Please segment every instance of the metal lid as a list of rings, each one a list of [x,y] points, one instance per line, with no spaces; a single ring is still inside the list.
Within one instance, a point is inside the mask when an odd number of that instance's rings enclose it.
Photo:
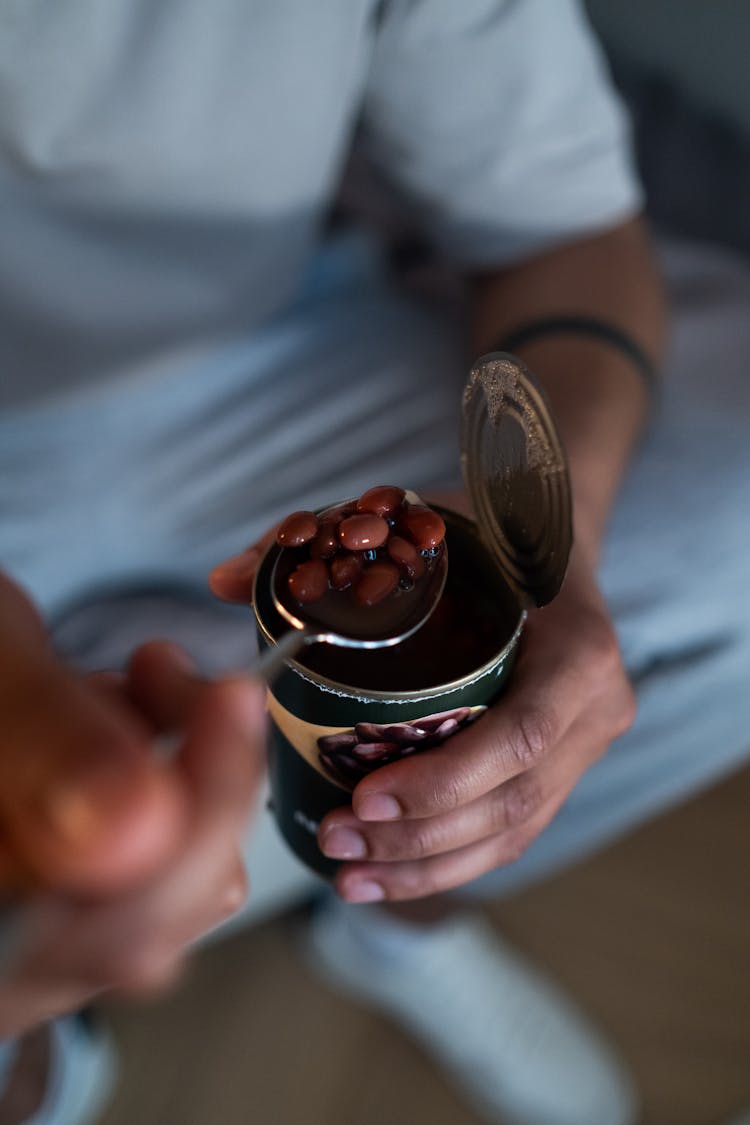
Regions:
[[[499,352],[480,357],[472,368],[464,394],[462,437],[462,472],[474,506],[478,530],[524,608],[546,605],[559,591],[566,571],[572,542],[571,496],[565,454],[544,392],[527,367],[514,356]]]

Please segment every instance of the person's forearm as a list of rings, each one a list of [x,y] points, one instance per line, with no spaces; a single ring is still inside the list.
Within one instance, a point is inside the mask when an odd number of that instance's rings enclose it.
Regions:
[[[634,339],[657,367],[661,361],[666,331],[665,305],[662,288],[642,222],[634,220],[599,236],[571,244],[504,271],[477,277],[473,289],[473,348],[477,355],[494,350],[506,335],[534,320],[561,315],[592,316],[615,326]],[[649,397],[645,383],[632,360],[608,343],[586,336],[559,334],[529,342],[514,350],[545,385],[568,455],[572,481],[577,542],[592,562],[596,561],[608,514],[621,478],[648,411]]]

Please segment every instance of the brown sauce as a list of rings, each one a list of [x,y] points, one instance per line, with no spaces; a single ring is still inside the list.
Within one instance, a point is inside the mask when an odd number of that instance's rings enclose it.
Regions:
[[[423,690],[462,679],[492,661],[510,640],[518,623],[520,612],[512,593],[500,576],[494,563],[473,532],[460,525],[449,524],[447,538],[449,565],[446,586],[442,599],[429,619],[416,633],[396,646],[377,650],[351,650],[323,644],[313,645],[298,659],[298,663],[319,675],[343,685],[359,687],[364,691],[406,692]]]

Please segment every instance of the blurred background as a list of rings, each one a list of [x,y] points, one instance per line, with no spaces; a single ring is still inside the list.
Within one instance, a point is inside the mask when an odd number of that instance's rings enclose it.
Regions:
[[[748,891],[750,768],[563,874],[488,910],[501,930],[570,989],[620,1048],[641,1085],[645,1125],[721,1125],[742,1106],[750,1106],[750,895]],[[110,1005],[107,1011],[122,1051],[121,1083],[102,1125],[239,1125],[243,1123],[354,1125],[477,1125],[472,1115],[425,1056],[393,1026],[331,994],[306,969],[296,936],[315,883],[286,857],[266,825],[255,847],[254,924],[201,952],[182,986],[168,997],[134,1006]],[[590,0],[588,7],[633,114],[638,155],[656,225],[673,233],[720,243],[743,255],[750,254],[750,76],[747,64],[750,6],[745,0]]]
[[[719,242],[750,253],[750,77],[747,62],[747,49],[750,38],[750,6],[743,0],[629,0],[627,4],[612,0],[588,0],[586,7],[608,53],[616,79],[627,98],[634,120],[637,150],[643,176],[647,184],[652,217],[666,230]]]

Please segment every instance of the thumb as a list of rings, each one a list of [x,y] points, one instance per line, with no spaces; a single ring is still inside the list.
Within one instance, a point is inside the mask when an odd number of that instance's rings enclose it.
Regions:
[[[213,568],[208,576],[209,587],[214,594],[224,601],[246,603],[252,600],[254,578],[260,557],[260,553],[257,548],[251,547],[237,555],[225,560]]]
[[[258,541],[236,555],[221,562],[212,569],[209,575],[208,583],[211,590],[216,596],[224,601],[246,603],[252,600],[255,574],[262,557],[275,538],[278,525],[274,525],[267,530]]]

